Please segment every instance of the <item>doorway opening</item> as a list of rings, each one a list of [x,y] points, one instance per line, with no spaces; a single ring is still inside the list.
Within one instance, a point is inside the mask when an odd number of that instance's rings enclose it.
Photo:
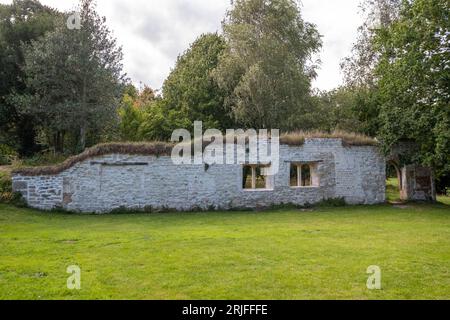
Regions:
[[[401,194],[403,186],[402,173],[400,167],[397,163],[393,161],[389,161],[387,164],[386,173],[386,200],[389,202],[401,202]]]

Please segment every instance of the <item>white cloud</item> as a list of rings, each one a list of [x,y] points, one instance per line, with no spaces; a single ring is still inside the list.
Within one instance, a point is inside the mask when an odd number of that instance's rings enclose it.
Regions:
[[[229,6],[231,0],[135,0],[131,1],[115,0],[97,0],[99,13],[107,18],[107,23],[123,47],[125,70],[130,78],[136,83],[141,82],[159,89],[175,63],[177,56],[181,53],[202,33],[218,31],[226,10]],[[341,84],[341,77],[339,63],[350,52],[351,44],[355,40],[357,27],[362,23],[358,13],[358,6],[359,0],[302,0],[303,12],[305,20],[316,24],[323,37],[324,46],[319,56],[322,61],[318,79],[314,82],[315,86],[321,89],[331,89]],[[72,10],[76,5],[78,0],[40,0],[45,4],[60,10]],[[12,1],[0,0],[0,3],[11,3]]]
[[[342,76],[340,72],[340,61],[349,54],[351,50],[352,44],[356,39],[357,33],[357,29],[362,23],[362,19],[359,14],[359,0],[303,0],[303,14],[305,20],[316,24],[321,35],[323,35],[323,46],[319,56],[322,62],[319,72],[319,76],[314,85],[321,89],[331,89],[336,87],[342,83]]]

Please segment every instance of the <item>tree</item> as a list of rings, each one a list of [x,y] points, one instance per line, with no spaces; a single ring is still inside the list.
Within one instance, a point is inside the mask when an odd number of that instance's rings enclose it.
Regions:
[[[168,108],[164,99],[160,99],[145,109],[143,115],[143,121],[139,129],[139,135],[142,140],[155,141],[167,141],[171,136],[174,129],[183,128],[190,128],[192,124],[189,118],[185,117],[177,110],[172,110]]]
[[[157,95],[155,91],[153,89],[146,85],[145,84],[143,90],[137,93],[136,101],[137,107],[142,109],[150,105],[157,99]]]
[[[434,167],[439,189],[444,190],[450,179],[450,115],[449,98],[450,94],[449,63],[450,59],[449,38],[449,2],[445,0],[416,0],[408,1],[386,0],[364,0],[368,8],[367,22],[360,28],[360,34],[351,56],[343,64],[347,88],[352,91],[355,97],[354,110],[362,126],[362,132],[378,136],[383,145],[384,150],[387,154],[393,145],[404,139],[415,141],[418,145],[417,152],[402,161]]]
[[[0,4],[0,139],[9,144],[17,148],[22,155],[28,155],[37,150],[36,142],[37,128],[37,119],[31,115],[20,113],[18,109],[14,104],[13,96],[19,94],[23,94],[27,91],[27,87],[23,70],[24,62],[23,44],[29,44],[32,40],[36,40],[44,35],[45,33],[54,29],[56,17],[60,15],[57,11],[45,6],[34,0],[16,0],[10,5],[6,5]]]
[[[193,121],[203,121],[204,128],[228,129],[232,124],[231,119],[224,107],[225,92],[220,89],[212,77],[211,73],[218,66],[219,56],[223,53],[225,46],[225,42],[223,38],[216,34],[203,34],[180,56],[179,56],[175,67],[165,81],[163,87],[163,94],[165,105],[171,112],[176,112],[178,116],[187,120],[191,124],[186,128],[193,128]]]
[[[163,84],[162,93],[162,98],[158,98],[152,89],[145,87],[137,101],[143,113],[142,123],[139,129],[139,138],[145,140],[169,140],[174,130],[180,128],[193,129],[193,121],[203,121],[204,128],[216,128],[224,130],[231,127],[233,123],[227,111],[224,107],[225,92],[219,88],[212,76],[212,72],[217,66],[219,58],[225,47],[224,39],[216,34],[203,34],[178,58],[175,67]]]
[[[143,113],[141,109],[137,105],[133,99],[133,97],[127,94],[125,94],[122,100],[119,110],[120,123],[119,127],[120,133],[120,137],[122,141],[139,141],[141,140],[139,132],[139,129],[142,124],[143,120]]]
[[[403,2],[400,18],[388,26],[377,30],[375,41],[375,48],[381,57],[374,72],[377,79],[377,90],[379,101],[380,129],[379,134],[387,150],[398,141],[404,139],[413,139],[419,146],[419,150],[410,161],[417,162],[434,168],[438,177],[450,174],[450,69],[450,26],[449,21],[450,5],[447,0],[417,0],[409,2]]]
[[[30,114],[40,119],[43,127],[50,137],[51,143],[57,152],[62,152],[64,147],[64,138],[66,134],[71,134],[77,137],[79,152],[85,148],[87,134],[96,134],[112,121],[117,121],[117,108],[125,79],[122,73],[122,52],[105,23],[105,19],[98,16],[95,10],[95,6],[92,0],[82,0],[80,4],[80,15],[82,24],[80,29],[69,29],[66,24],[67,16],[59,20],[55,31],[47,33],[44,37],[32,43],[25,51],[25,72],[27,76],[27,84],[31,91],[30,95],[17,99],[25,114]]]
[[[351,110],[359,121],[359,126],[355,129],[367,135],[372,136],[377,136],[381,125],[380,123],[379,106],[380,103],[378,95],[377,84],[378,79],[375,74],[375,70],[380,58],[380,54],[374,44],[377,29],[386,28],[399,18],[402,2],[402,0],[362,0],[360,7],[364,16],[364,23],[358,29],[358,38],[352,49],[352,54],[341,63],[341,68],[344,75],[345,91],[351,94],[351,99],[347,101],[351,106]]]
[[[133,85],[129,84],[125,88],[123,97],[119,109],[120,125],[119,123],[120,139],[123,141],[140,141],[144,140],[144,136],[149,136],[148,132],[143,131],[144,121],[149,119],[148,114],[155,108],[155,104],[161,99],[152,88],[145,85],[141,91],[137,90]],[[155,123],[150,121],[152,125]]]
[[[364,131],[364,124],[360,122],[358,115],[354,113],[358,93],[344,86],[331,91],[317,92],[314,96],[315,105],[314,112],[311,113],[312,120],[316,129],[327,132],[332,132],[336,130],[340,131],[355,132],[360,132]]]
[[[214,72],[214,77],[218,83],[220,88],[228,94],[224,102],[238,124],[246,127],[263,128],[275,128],[287,130],[300,128],[309,129],[302,126],[304,115],[309,113],[312,106],[311,95],[311,81],[315,76],[315,65],[309,63],[313,54],[318,51],[321,45],[320,37],[314,25],[308,23],[303,20],[296,2],[292,0],[237,0],[227,15],[223,25],[223,32],[227,45]]]
[[[362,0],[360,7],[364,16],[364,23],[358,29],[358,37],[356,42],[353,46],[351,55],[345,58],[341,65],[344,75],[344,79],[347,86],[357,88],[374,86],[376,81],[374,71],[379,59],[379,54],[374,46],[374,39],[376,35],[376,30],[387,27],[399,18],[402,2],[402,0]]]

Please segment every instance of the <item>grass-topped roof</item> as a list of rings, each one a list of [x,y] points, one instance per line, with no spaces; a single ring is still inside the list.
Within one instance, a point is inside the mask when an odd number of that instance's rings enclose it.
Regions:
[[[176,144],[165,142],[142,142],[138,143],[120,142],[114,143],[106,143],[97,145],[87,149],[82,153],[78,155],[70,157],[62,163],[54,165],[42,167],[24,167],[14,169],[12,173],[17,174],[34,176],[43,175],[54,175],[62,172],[70,168],[76,164],[85,160],[96,157],[111,154],[147,155],[160,156],[170,156],[173,148]],[[316,132],[305,132],[300,131],[296,132],[286,133],[280,136],[280,145],[302,146],[307,139],[341,139],[344,146],[348,147],[355,146],[374,146],[378,145],[378,140],[359,134],[337,131],[332,133]]]

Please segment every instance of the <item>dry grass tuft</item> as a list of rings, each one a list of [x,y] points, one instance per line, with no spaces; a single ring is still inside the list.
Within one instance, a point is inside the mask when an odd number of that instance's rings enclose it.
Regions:
[[[318,131],[305,132],[303,131],[298,131],[282,134],[280,138],[280,144],[283,144],[293,146],[300,146],[304,144],[306,139],[341,139],[344,146],[378,146],[379,142],[375,139],[362,134],[345,132],[346,131],[336,131],[329,133]]]
[[[67,160],[60,164],[50,166],[25,168],[17,168],[12,171],[13,174],[18,174],[30,176],[51,175],[56,175],[68,169],[78,163],[94,157],[111,154],[149,155],[158,156],[170,156],[174,145],[173,143],[161,142],[133,143],[124,143],[112,143],[100,144],[88,149],[79,155],[68,158]],[[317,132],[305,132],[299,131],[283,134],[280,138],[280,143],[292,146],[300,146],[304,144],[306,139],[320,138],[325,139],[342,139],[343,146],[374,146],[378,145],[377,140],[360,134],[337,131],[331,133]],[[204,147],[209,143],[204,143],[203,146]]]
[[[13,174],[18,174],[31,176],[48,175],[54,175],[60,173],[69,168],[75,165],[75,164],[94,157],[110,154],[150,155],[161,156],[171,155],[173,144],[162,142],[153,142],[151,143],[112,143],[100,144],[88,149],[80,154],[69,158],[61,164],[43,167],[23,168],[18,168],[13,170]]]

